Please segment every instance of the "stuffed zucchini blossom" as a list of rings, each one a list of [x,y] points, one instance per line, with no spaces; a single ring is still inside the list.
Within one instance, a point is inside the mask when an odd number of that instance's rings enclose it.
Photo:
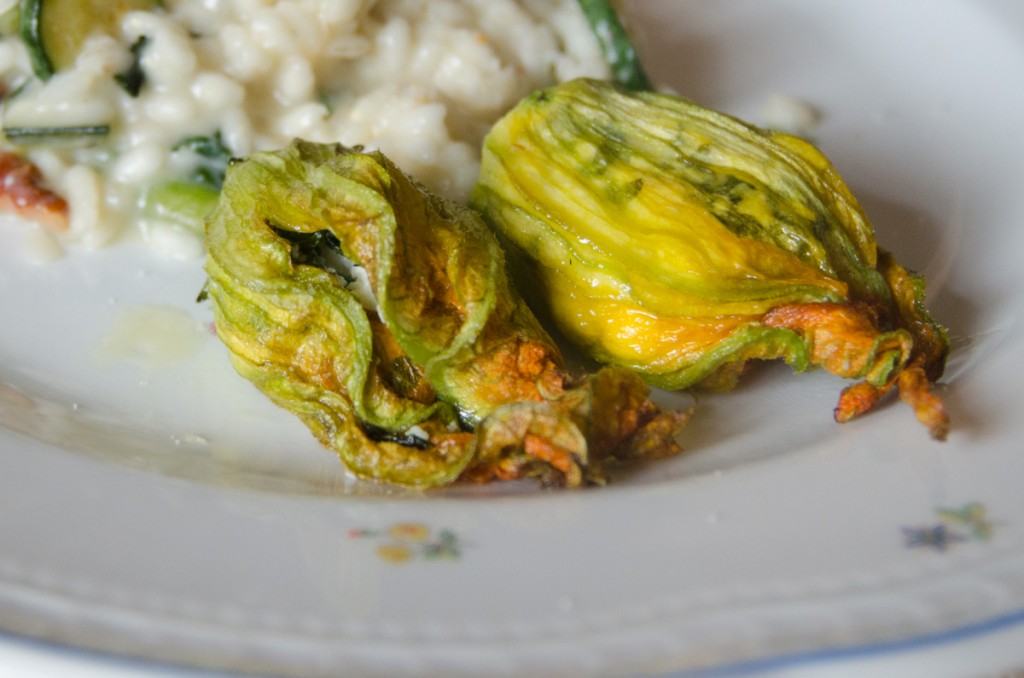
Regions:
[[[230,165],[218,204],[207,220],[207,298],[211,301],[218,335],[227,347],[235,369],[279,405],[293,413],[358,476],[409,486],[431,487],[463,479],[478,481],[536,476],[545,484],[572,486],[601,481],[609,459],[660,457],[678,452],[677,435],[686,415],[660,412],[648,399],[649,387],[626,369],[608,369],[577,381],[568,374],[556,347],[508,281],[503,250],[476,213],[429,194],[379,153],[297,141],[282,151],[256,154]]]
[[[676,390],[696,385],[731,389],[749,361],[782,358],[799,371],[816,366],[857,382],[843,391],[834,415],[841,422],[867,411],[895,387],[936,439],[946,437],[949,417],[930,385],[941,376],[948,349],[946,334],[924,307],[924,282],[876,246],[875,235],[861,207],[828,160],[809,142],[793,136],[767,131],[668,94],[629,91],[604,81],[578,80],[534,93],[498,122],[485,140],[482,173],[470,202],[498,232],[522,254],[546,306],[563,332],[598,361],[637,370],[651,385]]]

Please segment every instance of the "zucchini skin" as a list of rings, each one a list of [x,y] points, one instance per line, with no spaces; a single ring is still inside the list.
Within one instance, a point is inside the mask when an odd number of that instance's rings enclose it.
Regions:
[[[85,40],[92,32],[103,32],[113,35],[117,34],[116,27],[121,16],[128,11],[158,9],[162,3],[158,0],[20,0],[19,34],[28,51],[34,73],[41,80],[48,80],[58,71],[72,63]]]
[[[654,89],[641,63],[628,33],[622,23],[612,0],[579,0],[579,6],[589,23],[606,61],[611,69],[613,80],[629,90],[642,91]]]
[[[31,65],[36,76],[43,80],[47,80],[55,74],[56,70],[52,62],[42,44],[42,13],[44,0],[22,0],[20,8],[19,29],[20,37],[27,47]]]

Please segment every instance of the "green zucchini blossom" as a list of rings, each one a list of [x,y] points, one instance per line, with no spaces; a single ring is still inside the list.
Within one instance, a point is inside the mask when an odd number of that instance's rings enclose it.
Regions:
[[[686,415],[660,412],[648,399],[648,388],[628,370],[610,369],[579,380],[568,375],[557,347],[510,284],[501,247],[476,213],[428,193],[379,153],[298,141],[282,151],[256,154],[229,166],[219,201],[207,221],[207,296],[212,305],[218,335],[226,346],[236,370],[280,406],[294,414],[358,476],[407,486],[432,487],[463,479],[478,481],[535,476],[548,485],[575,485],[603,481],[603,465],[612,458],[654,457],[677,453],[676,435]]]

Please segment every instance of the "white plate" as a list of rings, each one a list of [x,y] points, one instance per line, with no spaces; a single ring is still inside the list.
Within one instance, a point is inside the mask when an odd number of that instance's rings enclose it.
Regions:
[[[786,368],[767,368],[731,394],[702,398],[684,441],[691,452],[594,491],[547,493],[520,485],[417,495],[354,484],[304,430],[231,373],[220,345],[204,331],[209,309],[191,302],[203,281],[198,263],[159,262],[129,244],[34,267],[18,253],[19,230],[6,224],[0,234],[0,525],[0,627],[18,634],[184,665],[314,676],[622,675],[737,666],[769,667],[947,643],[1017,629],[1024,620],[1024,510],[1022,290],[1024,286],[1024,135],[1024,13],[1017,2],[891,0],[827,3],[799,0],[688,2],[647,0],[631,7],[653,74],[698,101],[759,121],[761,107],[777,93],[805,100],[824,115],[813,135],[847,178],[875,222],[880,243],[930,279],[930,308],[950,328],[956,349],[942,389],[955,426],[948,443],[934,443],[898,402],[842,427],[829,418],[841,383],[827,374],[791,375]],[[134,327],[134,361],[114,358],[124,348],[124,326]]]

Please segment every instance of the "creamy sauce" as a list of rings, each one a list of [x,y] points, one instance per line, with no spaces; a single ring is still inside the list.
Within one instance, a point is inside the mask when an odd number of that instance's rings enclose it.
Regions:
[[[147,368],[163,368],[183,362],[194,357],[208,336],[202,324],[181,309],[169,306],[143,305],[126,309],[116,320],[110,330],[95,349],[95,356],[100,365],[124,362]]]
[[[64,248],[56,236],[50,231],[38,224],[25,224],[21,242],[20,252],[28,262],[39,264],[53,262],[64,256]]]

